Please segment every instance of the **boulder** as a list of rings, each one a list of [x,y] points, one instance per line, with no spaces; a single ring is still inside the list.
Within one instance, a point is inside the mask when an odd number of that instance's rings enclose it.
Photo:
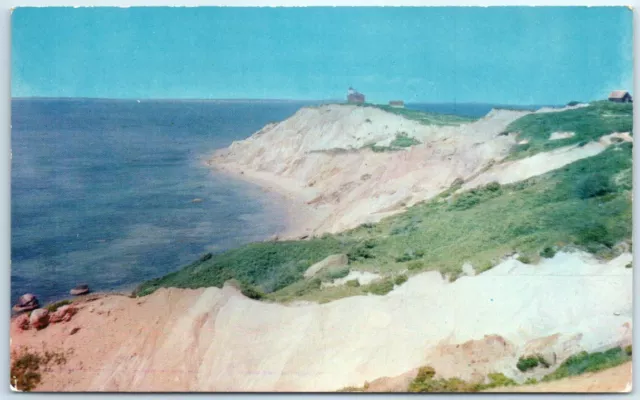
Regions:
[[[348,257],[344,254],[338,254],[334,255],[331,255],[322,260],[315,264],[314,264],[305,271],[304,276],[306,278],[310,278],[312,277],[322,270],[329,267],[344,266],[348,265]]]
[[[49,314],[48,310],[44,309],[36,309],[31,312],[29,319],[30,325],[36,329],[43,329],[48,325],[49,321]]]
[[[76,307],[72,305],[66,305],[59,308],[54,312],[50,315],[49,322],[52,323],[65,322],[70,321],[72,317],[77,311]]]
[[[39,303],[35,295],[28,293],[20,297],[17,304],[13,308],[14,312],[19,312],[30,311],[35,309],[39,307]]]
[[[76,296],[85,294],[89,292],[89,286],[85,284],[81,284],[83,285],[79,285],[72,289],[71,288],[70,294]]]
[[[28,330],[29,328],[29,316],[26,314],[21,314],[16,320],[16,325],[22,330]]]

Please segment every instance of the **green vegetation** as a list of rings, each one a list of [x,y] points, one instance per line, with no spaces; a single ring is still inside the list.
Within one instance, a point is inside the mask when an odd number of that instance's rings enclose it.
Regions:
[[[34,351],[27,347],[18,350],[12,350],[11,355],[10,384],[18,390],[26,392],[32,391],[42,380],[41,372],[49,371],[54,366],[61,366],[67,362],[66,354],[59,352],[43,350],[41,353]]]
[[[221,287],[226,280],[235,279],[264,293],[264,300],[285,302],[297,299],[323,301],[368,293],[383,294],[393,289],[392,277],[402,270],[409,270],[411,274],[426,270],[437,270],[451,277],[460,276],[462,264],[469,262],[481,272],[497,264],[505,255],[516,252],[532,259],[543,253],[549,255],[547,248],[558,249],[570,246],[581,248],[600,257],[610,258],[616,255],[616,244],[631,237],[632,143],[613,144],[599,155],[578,161],[547,174],[509,185],[490,184],[482,188],[457,194],[450,193],[411,207],[405,213],[387,218],[375,224],[364,224],[353,230],[300,241],[266,242],[250,244],[216,255],[205,261],[197,261],[181,270],[144,283],[137,290],[137,295],[146,295],[161,287],[168,286],[190,288],[213,286]],[[389,278],[370,285],[323,288],[302,278],[308,267],[331,254],[347,253],[350,270],[369,271]],[[585,177],[591,175],[598,170],[598,182],[607,181],[607,190],[585,190]]]
[[[369,145],[364,147],[369,147],[372,151],[377,152],[382,152],[402,150],[403,148],[407,148],[422,143],[415,138],[410,136],[405,132],[400,132],[396,134],[395,139],[391,142],[389,146],[377,146],[374,144]]]
[[[420,144],[420,142],[416,139],[412,137],[409,137],[407,133],[406,132],[403,132],[396,134],[396,137],[390,144],[391,147],[402,147],[400,148],[410,147],[414,145]]]
[[[455,126],[475,121],[478,118],[464,117],[455,115],[441,114],[409,109],[407,108],[397,108],[386,105],[381,105],[367,103],[358,105],[364,107],[374,107],[390,113],[396,114],[408,119],[417,121],[426,125],[437,125],[442,126],[451,125]]]
[[[431,367],[427,366],[419,369],[418,374],[410,384],[408,390],[410,392],[426,393],[429,392],[475,392],[498,387],[513,386],[518,384],[514,381],[501,373],[490,373],[487,377],[489,381],[488,383],[481,382],[471,383],[458,378],[442,379],[444,378],[435,379],[435,370]]]
[[[603,352],[588,353],[584,351],[570,357],[566,360],[553,372],[543,377],[541,381],[548,381],[555,380],[590,372],[595,372],[609,368],[631,361],[632,357],[631,351],[631,346],[627,346],[624,351],[621,347],[616,347]]]
[[[607,101],[592,102],[589,106],[559,112],[532,114],[527,115],[515,121],[508,126],[506,132],[519,132],[519,138],[528,140],[527,144],[517,145],[511,158],[520,158],[529,156],[537,153],[572,144],[584,144],[614,132],[631,132],[633,123],[632,119],[632,104],[624,103],[615,103]],[[558,140],[548,140],[552,132],[575,132],[574,137]]]
[[[63,300],[56,302],[46,305],[45,308],[46,309],[51,313],[55,312],[57,309],[63,306],[67,305],[72,304],[72,300]]]
[[[555,256],[556,252],[556,250],[552,247],[547,246],[540,252],[540,256],[546,258],[552,258]]]
[[[522,372],[538,367],[539,365],[545,367],[543,368],[547,368],[550,366],[547,362],[542,355],[536,354],[538,355],[534,355],[526,357],[520,357],[516,365],[517,368]]]

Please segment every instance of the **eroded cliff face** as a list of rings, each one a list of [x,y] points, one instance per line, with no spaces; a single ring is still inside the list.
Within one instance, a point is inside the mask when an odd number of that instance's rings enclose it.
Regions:
[[[332,391],[385,377],[397,377],[426,364],[433,365],[441,376],[474,379],[491,372],[500,372],[522,380],[515,366],[518,358],[527,351],[554,355],[556,366],[571,354],[583,350],[591,351],[631,342],[632,271],[624,266],[632,259],[628,252],[605,264],[587,254],[561,252],[537,265],[527,265],[511,258],[481,275],[464,277],[450,283],[434,271],[417,275],[385,296],[355,296],[327,303],[290,306],[260,302],[246,298],[234,287],[198,289],[162,289],[140,300],[122,296],[109,296],[78,305],[79,312],[70,323],[53,325],[43,330],[19,332],[17,326],[12,326],[12,346],[30,345],[38,349],[43,342],[50,348],[74,349],[74,353],[67,365],[45,376],[39,390],[144,391]],[[81,328],[69,336],[71,327]]]
[[[313,228],[311,233],[335,232],[354,227],[365,222],[372,222],[402,210],[411,205],[434,196],[447,188],[457,179],[467,179],[479,173],[489,165],[505,157],[516,140],[514,135],[500,135],[511,122],[528,113],[513,111],[494,111],[478,121],[457,126],[427,125],[376,108],[339,105],[329,105],[316,108],[305,108],[281,123],[269,125],[246,140],[235,142],[227,149],[218,152],[211,160],[211,165],[237,173],[241,171],[247,179],[256,178],[270,183],[275,187],[298,196],[324,216]],[[370,146],[389,147],[398,135],[402,135],[419,140],[420,144],[394,151],[373,151]]]

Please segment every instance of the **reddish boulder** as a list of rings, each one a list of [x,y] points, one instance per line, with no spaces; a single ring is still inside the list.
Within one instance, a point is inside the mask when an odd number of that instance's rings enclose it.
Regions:
[[[51,314],[49,321],[50,323],[66,322],[70,321],[72,316],[77,312],[77,308],[72,305],[66,305],[59,308]]]
[[[48,310],[44,309],[36,309],[31,312],[29,319],[30,325],[36,329],[43,329],[48,325],[49,321],[49,314]]]
[[[22,330],[28,330],[29,328],[29,316],[25,314],[21,314],[16,320],[16,325]]]

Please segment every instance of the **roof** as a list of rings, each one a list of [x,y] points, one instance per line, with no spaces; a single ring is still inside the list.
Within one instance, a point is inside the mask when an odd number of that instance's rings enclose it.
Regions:
[[[626,95],[630,95],[627,91],[621,90],[615,90],[614,92],[613,90],[609,96],[610,100],[612,98],[620,99],[626,96]]]

